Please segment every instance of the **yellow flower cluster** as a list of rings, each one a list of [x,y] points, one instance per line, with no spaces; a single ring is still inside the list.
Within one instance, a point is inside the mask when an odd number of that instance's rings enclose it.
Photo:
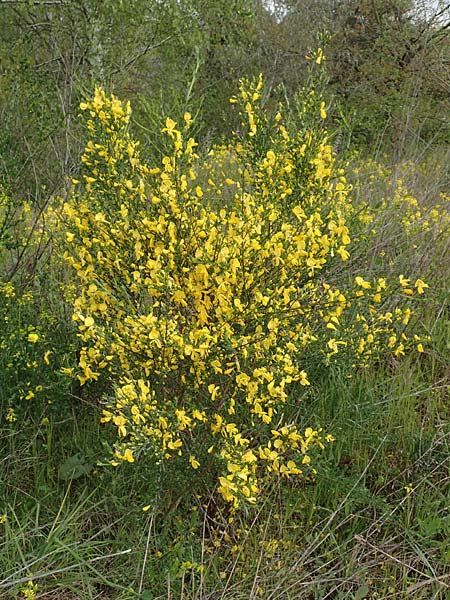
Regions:
[[[25,586],[20,589],[21,594],[21,598],[23,598],[29,600],[34,600],[36,596],[36,594],[38,590],[38,585],[31,580],[27,582]]]
[[[335,309],[324,317],[328,336],[326,358],[328,362],[341,361],[346,355],[353,369],[359,367],[366,368],[388,353],[395,357],[403,356],[411,347],[416,347],[419,352],[424,352],[423,343],[425,339],[415,335],[411,336],[406,333],[413,311],[405,300],[414,295],[420,295],[430,286],[418,278],[414,283],[400,274],[397,282],[380,277],[373,281],[366,280],[361,276],[356,276],[353,288],[345,292],[345,295],[337,289],[328,289],[327,293],[332,299],[337,298],[338,302]]]
[[[15,427],[19,426],[38,402],[53,403],[51,392],[62,384],[65,388],[69,381],[64,381],[53,367],[56,361],[49,358],[53,356],[64,363],[74,355],[67,334],[63,344],[58,333],[64,325],[57,317],[58,312],[51,303],[55,298],[52,278],[47,279],[44,294],[41,286],[43,273],[49,275],[48,267],[51,259],[52,268],[59,267],[62,261],[57,262],[51,254],[52,235],[60,230],[60,221],[57,217],[57,212],[52,206],[53,198],[44,213],[35,210],[27,203],[19,202],[3,193],[0,186],[0,263],[5,281],[0,281],[0,387],[4,401],[0,405],[1,417]],[[58,353],[52,350],[58,342]],[[63,346],[69,347],[66,353]]]
[[[398,165],[395,171],[371,159],[366,159],[363,165],[357,165],[354,169],[354,174],[361,180],[356,182],[356,191],[369,198],[375,198],[376,202],[360,201],[359,219],[363,223],[369,225],[371,234],[375,236],[386,235],[386,215],[391,215],[391,227],[401,226],[405,235],[411,244],[417,236],[428,233],[434,236],[446,235],[450,225],[449,196],[442,191],[437,199],[427,198],[426,202],[420,202],[405,181],[413,179],[413,175],[417,176],[417,172],[426,167],[417,164],[411,161]]]
[[[240,96],[233,101],[239,105],[247,133],[230,148],[215,148],[203,162],[196,152],[196,142],[189,136],[190,114],[179,124],[168,117],[162,133],[171,140],[173,149],[158,168],[149,168],[139,158],[138,145],[128,132],[130,108],[97,88],[93,100],[82,104],[92,137],[81,159],[85,169],[70,201],[65,205],[67,260],[78,276],[80,292],[73,302],[73,314],[83,345],[80,353],[78,378],[82,384],[103,376],[112,381],[115,393],[106,400],[102,421],[116,426],[118,436],[113,463],[133,462],[144,451],[161,461],[183,456],[194,470],[218,466],[218,492],[236,507],[242,498],[254,503],[260,477],[271,472],[287,477],[300,476],[309,466],[311,452],[333,438],[309,428],[301,435],[294,425],[283,424],[283,409],[290,387],[310,385],[304,362],[312,346],[324,345],[327,354],[335,354],[346,341],[334,336],[351,301],[325,279],[333,266],[348,260],[350,239],[346,216],[349,209],[348,186],[343,173],[335,168],[331,147],[323,130],[291,133],[283,122],[282,107],[271,121],[261,107],[262,78],[254,84],[241,83]],[[373,294],[381,294],[382,284],[356,286]]]
[[[4,392],[5,399],[9,397],[15,400],[13,406],[2,407],[5,411],[4,416],[5,420],[12,424],[22,417],[21,412],[25,408],[15,401],[31,400],[37,396],[44,390],[41,383],[42,371],[41,345],[42,337],[36,330],[35,325],[26,325],[30,320],[34,298],[31,291],[22,292],[11,282],[0,283],[0,384]]]

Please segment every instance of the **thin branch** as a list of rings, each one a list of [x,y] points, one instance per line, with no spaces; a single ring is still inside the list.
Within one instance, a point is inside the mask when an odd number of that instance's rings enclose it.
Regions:
[[[175,36],[173,33],[157,43],[152,45],[152,44],[147,45],[142,51],[130,59],[123,65],[112,71],[111,74],[114,75],[123,71],[133,64],[149,52],[161,46],[167,42]]]
[[[411,565],[411,564],[403,561],[385,551],[381,548],[373,544],[369,541],[358,534],[355,534],[354,539],[361,544],[365,546],[370,548],[376,552],[384,556],[393,562],[426,578],[426,582],[429,584],[435,582],[439,580],[446,587],[450,587],[442,580],[450,577],[450,575],[445,575],[438,577],[431,577],[427,576],[427,574]],[[423,586],[424,582],[422,581],[419,587]],[[412,586],[410,587],[414,588],[417,586]]]

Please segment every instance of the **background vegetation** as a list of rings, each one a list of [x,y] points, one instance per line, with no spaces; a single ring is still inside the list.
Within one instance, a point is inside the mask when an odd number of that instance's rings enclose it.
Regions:
[[[450,6],[445,2],[394,0],[223,1],[15,0],[0,2],[0,598],[246,598],[372,598],[448,598],[450,586],[449,407],[450,322],[449,317],[449,134]],[[298,369],[285,395],[278,391],[274,429],[285,423],[303,435],[322,428],[336,439],[309,457],[299,441],[290,451],[283,476],[266,442],[272,425],[264,420],[255,425],[242,384],[248,352],[243,351],[227,403],[237,402],[240,433],[271,459],[265,474],[250,470],[229,451],[209,463],[210,432],[196,437],[182,428],[180,440],[197,454],[158,461],[141,448],[139,426],[124,446],[115,396],[127,377],[149,377],[139,360],[158,360],[121,328],[122,316],[138,319],[149,306],[148,288],[131,288],[131,268],[138,272],[120,199],[126,196],[135,225],[142,217],[174,219],[163,211],[141,213],[140,180],[148,195],[160,191],[165,209],[170,205],[170,186],[160,186],[156,168],[162,168],[175,188],[190,180],[182,240],[195,240],[191,218],[210,235],[212,219],[221,219],[222,247],[232,254],[237,199],[249,199],[246,220],[253,228],[241,267],[245,277],[257,273],[285,329],[267,334]],[[96,243],[100,249],[120,245],[126,268],[116,270],[98,261],[96,276],[105,283],[108,316],[112,366],[107,377],[88,376],[97,359],[88,349],[103,343],[94,323],[92,282],[77,264]],[[176,410],[205,410],[227,377],[200,381],[186,365],[186,336],[179,364],[188,400],[170,372],[158,391],[173,415]],[[227,290],[245,306],[243,320],[238,303],[215,331],[218,358],[234,357],[254,332],[249,288],[235,283]],[[131,119],[116,130],[93,131],[79,115],[89,113],[96,85],[123,101],[132,103]],[[98,181],[88,157],[105,150],[122,154],[117,169]],[[179,285],[189,296],[182,327],[198,327],[190,315],[215,288],[200,292],[187,280]],[[293,261],[286,223],[305,239],[310,261],[325,260],[325,267]],[[189,122],[182,143],[193,136],[198,144],[174,176],[168,166],[179,151],[177,131]],[[233,507],[220,479],[239,471],[250,485]],[[198,256],[199,246],[181,247],[169,265],[182,269],[195,256],[212,275],[215,261]],[[335,242],[324,237],[339,192],[345,211]],[[303,320],[282,308],[287,274],[292,281],[288,294],[305,302]],[[287,260],[288,270],[254,252],[266,242]],[[254,338],[253,360],[265,360],[277,378],[269,342],[265,355]],[[173,320],[172,282],[156,290]],[[243,97],[242,79],[257,81],[262,72],[265,84]],[[392,331],[380,327],[374,313],[398,319]],[[117,350],[117,338],[132,346],[134,359]],[[285,207],[308,212],[301,227]],[[282,337],[295,329],[305,345]],[[310,323],[316,346],[298,324]],[[300,385],[304,367],[311,385]],[[100,213],[110,225],[102,234]],[[71,251],[74,270],[62,256]],[[107,109],[122,118],[116,103]],[[215,413],[230,418],[216,402]]]

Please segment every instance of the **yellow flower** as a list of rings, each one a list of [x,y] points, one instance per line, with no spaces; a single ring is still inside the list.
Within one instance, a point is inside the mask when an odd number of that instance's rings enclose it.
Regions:
[[[116,118],[119,118],[124,116],[124,111],[122,107],[122,103],[118,99],[113,96],[112,95],[111,107],[111,111]]]
[[[299,380],[301,385],[305,386],[309,386],[310,384],[310,383],[307,377],[307,373],[306,372],[302,370],[299,375],[300,375]]]
[[[128,448],[126,448],[123,454],[118,451],[115,452],[115,455],[118,459],[132,463],[135,461],[132,451]]]
[[[425,288],[429,288],[429,285],[424,282],[423,280],[419,279],[417,279],[414,285],[417,289],[417,291],[419,294],[423,294]]]
[[[134,462],[135,459],[134,459],[132,451],[128,448],[127,448],[124,453],[124,459],[129,462],[131,463]]]
[[[185,112],[183,117],[187,128],[191,125],[192,121],[192,118],[191,113],[187,112]]]
[[[30,333],[27,338],[27,341],[34,344],[35,343],[39,340],[39,335],[35,333]]]
[[[174,131],[177,124],[174,120],[169,117],[167,117],[166,122],[166,126],[163,130],[162,128],[162,132],[166,132],[170,134],[172,134]]]
[[[200,465],[199,461],[193,456],[192,455],[189,457],[189,461],[193,469],[198,469]]]
[[[316,60],[315,62],[319,65],[325,60],[325,56],[323,52],[322,48],[318,48],[316,55]]]
[[[216,398],[220,390],[219,386],[213,385],[215,384],[211,384],[208,386],[208,390],[211,396],[211,400],[214,401]]]
[[[195,408],[192,412],[192,417],[200,421],[207,421],[204,411],[200,411],[196,409]]]
[[[22,597],[28,600],[34,600],[36,596],[36,593],[38,589],[38,585],[33,583],[32,581],[28,581],[26,585],[27,586],[20,589],[20,590],[22,594]]]
[[[10,407],[5,415],[5,420],[11,423],[12,423],[17,420],[17,417],[15,412],[13,408]]]
[[[120,436],[125,437],[127,433],[127,431],[125,425],[127,424],[127,420],[121,415],[117,415],[113,417],[113,422],[118,428],[118,432]]]
[[[367,281],[364,280],[361,276],[357,276],[356,278],[355,276],[355,282],[356,284],[364,289],[370,289],[371,287],[371,283]]]

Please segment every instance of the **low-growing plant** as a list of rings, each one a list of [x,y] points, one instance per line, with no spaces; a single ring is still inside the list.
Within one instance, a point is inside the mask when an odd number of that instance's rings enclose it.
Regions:
[[[48,256],[51,246],[49,233],[44,230],[44,213],[36,213],[28,203],[18,203],[0,189],[0,263],[1,267],[0,286],[0,424],[11,428],[16,421],[20,422],[33,406],[40,412],[48,404],[52,404],[59,393],[67,393],[68,379],[58,370],[67,366],[74,351],[70,329],[63,317],[64,309],[62,283],[55,281],[49,271],[53,267]],[[45,214],[51,213],[49,208]]]
[[[353,212],[345,172],[337,168],[324,123],[327,115],[324,101],[315,91],[303,95],[302,128],[298,131],[281,104],[271,115],[263,106],[263,84],[261,76],[257,82],[241,82],[238,96],[231,99],[241,110],[241,130],[230,146],[215,148],[203,157],[189,131],[192,116],[187,112],[181,124],[167,118],[163,133],[172,143],[173,151],[155,168],[141,162],[137,143],[128,132],[131,106],[97,88],[93,98],[81,104],[91,138],[82,157],[83,169],[70,201],[65,205],[66,258],[76,274],[80,291],[73,303],[73,315],[82,345],[76,376],[82,384],[102,379],[110,383],[110,392],[105,395],[102,422],[114,424],[118,434],[112,464],[149,459],[167,466],[183,462],[201,479],[215,477],[219,494],[236,509],[242,500],[255,503],[261,481],[274,474],[287,478],[314,475],[310,456],[334,438],[317,427],[300,430],[288,410],[287,402],[298,404],[320,361],[361,368],[388,354],[398,358],[412,345],[423,351],[421,338],[407,334],[411,313],[409,297],[422,293],[428,285],[418,278],[413,282],[403,274],[394,282],[381,277],[368,281],[360,274],[350,284],[343,275],[352,245],[347,217]]]

